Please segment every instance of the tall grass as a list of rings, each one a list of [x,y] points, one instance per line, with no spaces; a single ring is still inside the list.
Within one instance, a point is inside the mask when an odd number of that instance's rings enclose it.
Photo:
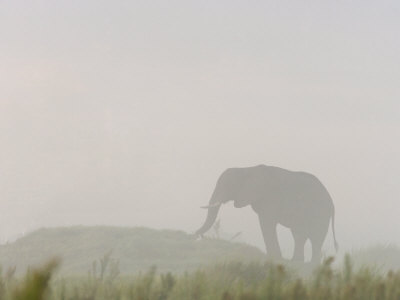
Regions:
[[[301,276],[282,265],[234,262],[214,265],[194,272],[175,275],[170,273],[158,274],[155,267],[146,272],[132,277],[119,275],[116,269],[117,265],[111,263],[110,256],[105,255],[100,261],[100,269],[95,264],[87,276],[65,278],[53,277],[58,261],[52,261],[40,269],[28,271],[24,278],[18,279],[6,272],[0,276],[0,299],[26,300],[55,299],[75,299],[79,300],[112,299],[159,300],[199,300],[204,299],[211,300],[215,299],[228,300],[253,300],[260,299],[273,300],[277,299],[282,300],[291,299],[295,300],[316,299],[331,300],[400,299],[400,271],[391,271],[384,275],[367,268],[362,268],[355,271],[349,257],[346,257],[343,266],[339,269],[334,269],[332,265],[333,259],[329,258],[308,276]]]

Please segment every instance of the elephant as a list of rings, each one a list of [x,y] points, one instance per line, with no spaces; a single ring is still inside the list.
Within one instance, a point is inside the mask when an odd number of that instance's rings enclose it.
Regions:
[[[280,224],[290,229],[293,236],[295,246],[292,260],[304,263],[304,249],[305,243],[309,238],[312,248],[312,255],[311,262],[319,263],[321,259],[321,249],[329,228],[329,224],[331,219],[335,250],[339,249],[335,234],[334,217],[335,211],[332,199],[324,185],[311,173],[292,171],[273,166],[259,165],[250,167],[236,168],[228,168],[222,173],[217,182],[208,205],[203,207],[208,210],[205,222],[194,234],[198,237],[202,237],[204,233],[208,231],[216,220],[221,205],[233,199],[235,208],[240,208],[249,205],[258,216],[260,225],[266,248],[267,256],[273,259],[282,259],[281,251],[277,237],[276,226]]]

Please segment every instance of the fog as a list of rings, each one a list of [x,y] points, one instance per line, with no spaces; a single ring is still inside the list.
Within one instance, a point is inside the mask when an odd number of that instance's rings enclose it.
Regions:
[[[141,226],[182,230],[191,233],[202,225],[206,212],[199,207],[208,203],[218,177],[227,168],[263,164],[310,172],[321,180],[332,196],[336,209],[336,235],[343,251],[376,244],[400,244],[400,187],[398,182],[400,167],[399,99],[400,41],[398,37],[400,3],[394,1],[306,2],[282,1],[205,1],[0,1],[0,241],[7,242],[35,229],[48,226],[95,225]],[[240,240],[265,248],[256,216],[249,207],[239,209],[230,204],[223,205],[219,217],[226,236],[241,232]],[[290,249],[290,236],[282,229],[283,251]],[[331,230],[323,249],[332,252]]]

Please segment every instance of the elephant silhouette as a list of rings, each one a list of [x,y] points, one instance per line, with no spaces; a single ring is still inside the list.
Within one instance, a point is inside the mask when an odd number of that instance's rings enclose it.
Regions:
[[[339,249],[335,235],[334,222],[335,211],[333,202],[326,188],[314,175],[304,172],[296,172],[272,166],[259,165],[254,167],[236,168],[229,168],[222,173],[217,182],[208,205],[204,207],[208,210],[205,222],[194,234],[201,236],[210,229],[216,219],[221,205],[231,200],[234,200],[234,207],[239,208],[250,205],[258,217],[268,256],[275,259],[282,258],[276,230],[277,225],[280,224],[290,229],[294,239],[294,249],[293,260],[304,262],[304,243],[309,239],[312,246],[312,263],[321,262],[321,249],[329,228],[329,223],[331,219],[335,250]]]

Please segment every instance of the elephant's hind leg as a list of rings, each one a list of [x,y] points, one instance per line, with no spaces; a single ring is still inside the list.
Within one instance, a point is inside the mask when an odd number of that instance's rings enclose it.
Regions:
[[[267,255],[269,258],[276,259],[281,259],[282,257],[276,230],[277,223],[274,223],[270,221],[266,220],[262,218],[259,218],[261,228],[264,240],[266,247]]]
[[[295,261],[304,262],[305,259],[304,254],[304,248],[307,237],[301,232],[296,231],[292,229],[292,233],[294,240],[294,251],[292,260]]]
[[[324,242],[328,229],[329,223],[329,219],[323,223],[321,222],[318,227],[314,226],[313,230],[310,234],[310,239],[312,247],[312,257],[311,262],[317,264],[321,263],[322,253],[322,246]]]
[[[319,264],[321,261],[322,246],[324,241],[324,236],[319,236],[317,237],[313,237],[309,240],[311,240],[312,250],[312,257],[311,262],[317,264]]]

